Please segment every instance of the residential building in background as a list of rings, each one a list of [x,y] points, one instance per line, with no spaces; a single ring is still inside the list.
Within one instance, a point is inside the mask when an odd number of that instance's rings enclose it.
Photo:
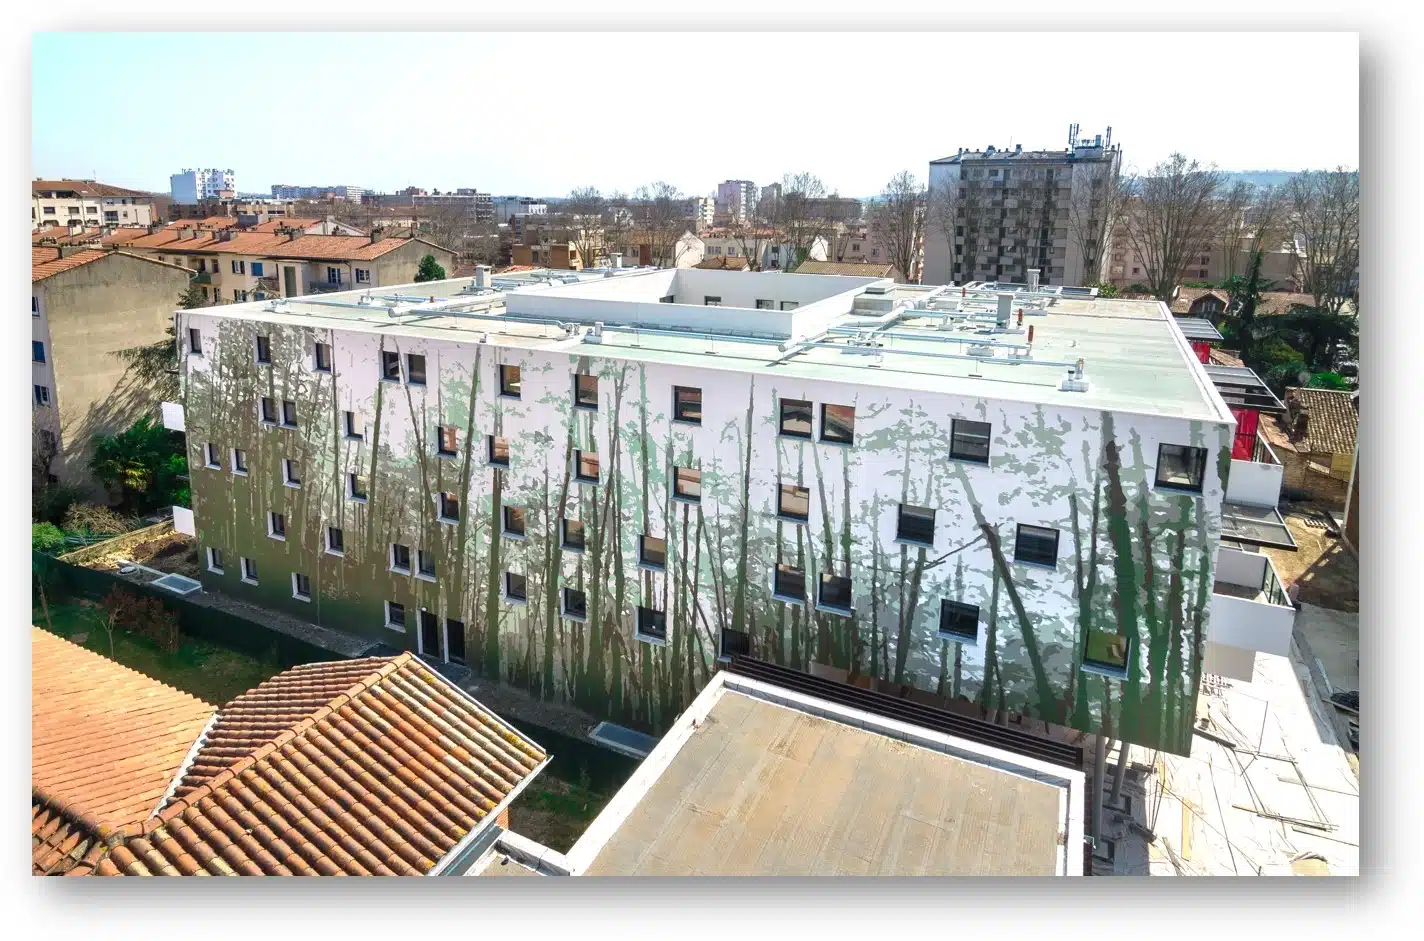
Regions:
[[[716,212],[716,200],[712,197],[691,197],[688,218],[692,221],[694,233],[698,233],[713,226]]]
[[[774,211],[775,204],[780,200],[782,193],[782,185],[778,183],[773,183],[760,188],[759,198],[757,207],[765,218],[769,210]]]
[[[948,284],[984,280],[1027,284],[1029,269],[1037,269],[1041,285],[1078,285],[1096,283],[1104,279],[1108,212],[1120,169],[1122,148],[1111,143],[1111,133],[1078,140],[1076,124],[1070,131],[1070,146],[1061,151],[987,148],[982,151],[963,150],[929,164],[930,207],[926,227],[923,284]]]
[[[744,180],[729,180],[718,184],[716,192],[716,213],[724,215],[735,222],[745,222],[754,217],[758,204],[760,192],[752,181]]]
[[[153,194],[88,180],[36,180],[32,181],[32,227],[71,226],[77,223],[85,227],[120,226],[145,226],[155,221]]]
[[[546,216],[548,212],[548,205],[543,201],[534,197],[504,196],[493,198],[491,202],[493,219],[500,222],[507,222],[511,217],[534,216]]]
[[[148,386],[127,375],[127,365],[116,355],[117,351],[161,341],[172,324],[172,311],[187,288],[191,273],[173,260],[163,263],[131,253],[79,246],[37,246],[32,246],[32,406],[36,435],[35,454],[52,452],[47,471],[59,483],[78,487],[97,498],[104,493],[88,469],[95,435],[119,433],[143,415],[156,416],[158,403]]]
[[[1182,280],[1219,284],[1231,274],[1244,275],[1249,270],[1253,240],[1247,239],[1244,247],[1236,251],[1234,260],[1227,258],[1228,252],[1219,239],[1200,247],[1186,256],[1186,263],[1181,276]],[[1286,241],[1263,251],[1260,277],[1278,291],[1298,292],[1303,281],[1300,254],[1292,241]],[[1128,288],[1147,281],[1146,266],[1126,236],[1124,227],[1118,226],[1109,242],[1109,259],[1104,280],[1120,288]],[[1125,211],[1133,211],[1130,200]]]
[[[750,256],[749,263],[752,267],[762,270],[782,269],[795,263],[795,249],[784,234],[768,229],[748,233],[744,230],[716,227],[700,235],[704,251],[704,260],[714,260],[720,257]],[[828,258],[829,245],[826,238],[817,235],[807,252],[806,259],[824,261]]]
[[[380,297],[359,292],[178,311],[182,385],[197,543],[208,560],[203,587],[478,672],[648,733],[665,731],[728,656],[749,656],[823,679],[985,717],[1013,714],[1179,754],[1189,751],[1205,654],[1213,647],[1278,652],[1293,615],[1232,506],[1234,487],[1253,476],[1231,459],[1234,418],[1171,314],[1158,301],[1102,300],[1090,289],[976,283],[955,289],[893,284],[888,279],[687,269],[519,273],[392,287]]]
[[[493,198],[489,193],[483,193],[473,189],[462,188],[453,193],[435,194],[417,193],[409,197],[412,205],[418,208],[428,208],[445,206],[458,208],[473,214],[476,222],[492,222],[495,217]]]
[[[293,204],[291,200],[270,197],[262,198],[233,198],[205,199],[189,204],[171,202],[168,207],[168,221],[198,220],[216,217],[236,217],[243,220],[263,222],[291,214]]]
[[[431,253],[447,272],[453,270],[456,253],[419,238],[374,238],[363,235],[305,234],[304,227],[292,227],[276,222],[246,230],[231,224],[228,216],[189,224],[177,223],[128,243],[125,250],[185,266],[195,272],[192,281],[209,304],[234,303],[408,283],[413,281],[422,256]],[[293,220],[323,226],[325,221]]]
[[[632,230],[623,233],[618,244],[605,246],[605,259],[609,259],[614,252],[620,255],[619,264],[626,267],[661,267],[684,268],[696,266],[705,258],[705,245],[700,237],[687,230],[668,247],[665,236],[655,236],[647,231]]]
[[[183,171],[170,177],[170,194],[174,203],[183,204],[194,204],[204,200],[221,199],[231,199],[236,197],[235,177],[232,170],[206,169],[184,169]]]
[[[1314,500],[1338,510],[1345,509],[1354,467],[1358,417],[1358,392],[1292,387],[1285,390],[1283,414],[1262,415],[1261,432],[1284,467],[1283,488],[1296,496]]]
[[[324,186],[299,186],[278,184],[271,187],[271,196],[278,199],[291,200],[338,200],[361,203],[367,192],[365,188],[346,185]]]

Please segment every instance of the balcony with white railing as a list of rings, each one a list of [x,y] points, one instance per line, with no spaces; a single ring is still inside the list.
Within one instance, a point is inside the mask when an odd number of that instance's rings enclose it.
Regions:
[[[1225,498],[1227,503],[1261,507],[1274,507],[1279,503],[1284,467],[1262,434],[1257,432],[1251,461],[1232,459]]]
[[[1263,552],[1247,552],[1223,546],[1218,549],[1207,639],[1208,671],[1249,682],[1256,652],[1283,656],[1289,655],[1295,611],[1268,556]]]

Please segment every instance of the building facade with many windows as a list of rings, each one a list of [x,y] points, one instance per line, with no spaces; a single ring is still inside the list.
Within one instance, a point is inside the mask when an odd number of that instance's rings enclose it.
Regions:
[[[1216,571],[1234,421],[1170,314],[1157,302],[1097,299],[1092,291],[1024,291],[992,285],[937,289],[870,278],[682,269],[612,270],[454,280],[385,291],[178,312],[196,535],[207,557],[204,586],[471,669],[637,728],[664,730],[727,656],[745,655],[921,701],[1021,714],[1180,753],[1188,750],[1205,649],[1217,639]],[[1229,640],[1251,645],[1249,619]]]
[[[88,180],[33,180],[32,185],[32,227],[41,229],[51,226],[71,227],[78,224],[84,227],[125,226],[145,226],[155,221],[152,194]]]

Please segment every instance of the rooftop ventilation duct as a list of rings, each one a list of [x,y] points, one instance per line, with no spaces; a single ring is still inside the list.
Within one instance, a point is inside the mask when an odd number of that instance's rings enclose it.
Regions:
[[[490,270],[489,266],[480,264],[475,266],[475,272],[474,285],[478,288],[487,288],[489,284],[489,278]]]
[[[997,296],[997,323],[999,327],[1006,328],[1010,325],[1014,295],[1011,293],[999,293]]]
[[[1039,288],[1040,274],[1040,269],[1032,268],[1027,270],[1028,280],[1028,288],[1029,292],[1037,292]]]

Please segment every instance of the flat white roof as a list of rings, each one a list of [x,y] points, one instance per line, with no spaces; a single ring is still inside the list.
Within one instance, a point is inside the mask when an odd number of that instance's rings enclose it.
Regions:
[[[761,374],[776,373],[837,382],[1227,423],[1234,421],[1166,306],[1156,301],[1098,298],[1054,287],[1034,294],[1017,285],[922,286],[846,276],[680,269],[613,269],[578,272],[542,269],[492,276],[484,289],[469,278],[201,308],[201,315],[461,341],[473,340],[525,349],[563,349],[612,358]],[[1082,360],[1085,391],[1061,388],[1061,381]],[[998,297],[1012,293],[1009,326],[996,324]]]

